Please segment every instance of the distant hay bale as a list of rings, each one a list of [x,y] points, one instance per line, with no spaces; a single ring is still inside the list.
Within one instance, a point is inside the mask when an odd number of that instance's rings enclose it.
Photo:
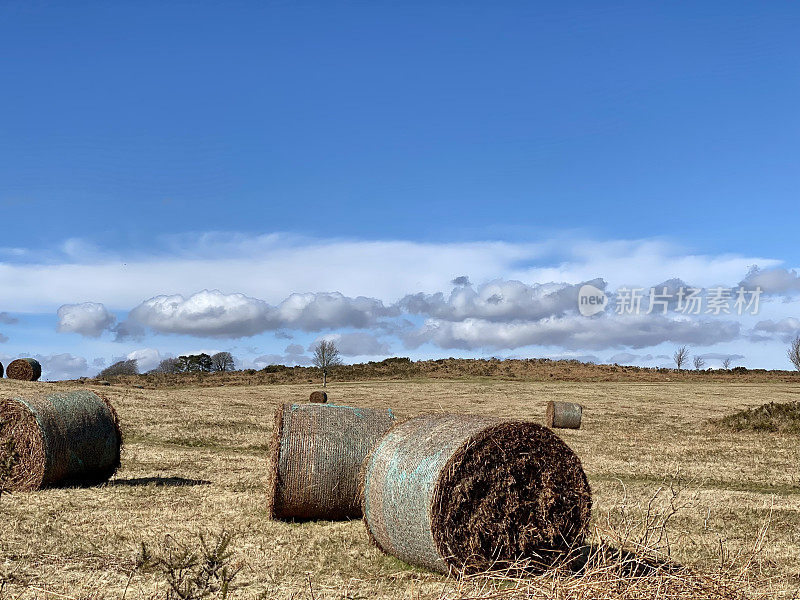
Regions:
[[[8,378],[24,381],[37,381],[41,376],[42,371],[40,363],[36,360],[32,358],[21,358],[13,361],[7,366],[6,373]]]
[[[591,490],[577,455],[552,431],[533,423],[463,415],[436,415],[415,418],[393,427],[375,446],[363,466],[363,514],[369,534],[380,549],[404,561],[444,573],[474,572],[500,568],[524,560],[533,568],[545,568],[583,544],[591,515]]]
[[[580,429],[582,418],[582,405],[570,402],[548,401],[546,409],[546,423],[548,428]]]
[[[361,517],[359,476],[362,463],[369,450],[394,422],[392,410],[384,410],[320,404],[284,404],[276,411],[271,450],[272,463],[268,485],[268,512],[273,519],[315,519],[338,520]]]
[[[44,394],[28,394],[24,397],[0,397],[0,451],[10,449],[17,459],[6,484],[12,491],[27,491],[56,486],[96,484],[108,480],[119,468],[122,436],[116,411],[105,399],[88,390],[78,390]]]
[[[309,403],[327,403],[328,397],[326,392],[322,391],[315,391],[310,394]]]
[[[4,368],[2,362],[0,362],[0,378],[2,378],[4,374]]]

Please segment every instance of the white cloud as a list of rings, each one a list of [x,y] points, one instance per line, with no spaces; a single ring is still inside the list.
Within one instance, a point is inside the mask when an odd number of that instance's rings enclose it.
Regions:
[[[0,312],[0,323],[12,325],[18,323],[18,319],[10,315],[6,312]]]
[[[259,356],[253,360],[253,367],[257,369],[261,369],[269,365],[285,365],[289,366],[302,365],[310,365],[312,361],[310,357],[305,354],[302,346],[298,344],[289,344],[285,349],[283,354],[267,354]]]
[[[68,353],[59,353],[61,354],[39,355],[34,356],[40,363],[42,367],[43,379],[53,380],[74,379],[87,375],[88,367],[87,360],[83,357],[75,356]]]
[[[8,341],[9,338],[5,335],[1,333],[0,334],[0,343],[4,343]]]
[[[596,350],[620,347],[643,348],[666,342],[699,345],[709,345],[734,339],[739,335],[740,326],[738,322],[720,320],[710,321],[698,321],[686,319],[671,319],[658,315],[648,315],[619,317],[603,315],[597,318],[574,317],[550,318],[529,322],[498,323],[479,319],[468,319],[458,322],[450,322],[433,319],[428,320],[423,327],[405,336],[406,345],[413,348],[425,343],[432,343],[441,348],[480,349],[513,349],[531,345],[563,347],[572,350]]]
[[[753,328],[749,334],[750,338],[755,341],[767,341],[777,339],[785,342],[789,342],[800,334],[800,320],[793,317],[789,317],[778,320],[767,320],[759,321]]]
[[[62,333],[75,333],[87,337],[97,338],[115,322],[116,318],[108,312],[104,304],[91,302],[63,305],[57,309],[58,323],[58,331]]]
[[[754,256],[693,254],[684,247],[659,240],[599,241],[574,239],[563,236],[536,243],[476,242],[468,243],[434,243],[301,238],[282,234],[255,236],[220,234],[171,237],[149,252],[122,255],[75,240],[68,241],[58,255],[42,254],[37,262],[0,262],[0,289],[4,290],[4,309],[30,312],[50,310],[62,304],[83,302],[86,290],[91,288],[94,299],[115,310],[131,307],[146,297],[177,294],[186,296],[201,288],[235,290],[274,304],[294,293],[337,291],[348,297],[367,296],[390,304],[410,293],[432,294],[447,288],[451,281],[482,283],[500,278],[528,282],[564,282],[572,284],[603,277],[612,289],[624,285],[642,285],[643,275],[651,282],[679,277],[700,286],[739,281],[753,263],[765,268],[781,266],[780,260]]]
[[[564,314],[568,312],[576,312],[578,293],[581,284],[546,283],[542,284],[536,283],[529,285],[519,281],[498,279],[479,286],[477,290],[465,282],[460,283],[447,297],[441,293],[431,295],[420,293],[404,297],[398,305],[411,314],[419,314],[450,321],[459,321],[469,318],[476,318],[495,321],[535,320]],[[599,279],[588,282],[602,290],[605,286],[605,282]]]
[[[784,268],[762,269],[754,267],[747,274],[747,275],[739,284],[749,289],[760,287],[765,294],[784,295],[791,295],[800,292],[800,274],[795,270],[789,270]]]
[[[110,252],[74,252],[75,240],[70,247],[71,254],[43,258],[37,263],[0,262],[0,288],[5,290],[5,309],[31,312],[48,310],[65,303],[77,303],[84,300],[86,290],[91,289],[94,298],[114,309],[125,309],[148,297],[169,293],[188,295],[199,289],[234,289],[274,304],[294,293],[336,291],[350,297],[362,295],[393,302],[412,290],[432,292],[442,289],[467,265],[476,280],[489,280],[509,271],[512,264],[539,255],[538,245],[489,242],[436,244],[400,241],[313,240],[286,235],[254,236],[210,234],[173,238],[153,252],[122,256]]]
[[[379,318],[398,314],[396,309],[385,307],[381,301],[364,297],[349,298],[339,293],[292,294],[277,306],[271,306],[262,300],[239,293],[226,294],[216,290],[204,290],[187,297],[180,295],[158,296],[145,301],[130,312],[129,320],[158,332],[209,337],[237,338],[255,335],[268,330],[278,330],[283,328],[316,331],[329,328],[364,328],[375,324]]]
[[[391,351],[389,344],[381,340],[376,336],[366,332],[355,332],[343,334],[335,334],[323,336],[310,345],[308,349],[311,353],[315,344],[322,339],[326,339],[335,342],[337,348],[342,356],[367,356],[371,357],[388,355]]]
[[[263,301],[239,293],[225,294],[216,290],[204,290],[186,298],[182,295],[158,296],[145,301],[130,312],[129,319],[161,333],[170,333],[210,337],[242,337],[256,334],[265,330],[271,307]]]
[[[153,348],[145,348],[133,351],[127,354],[126,358],[129,360],[136,360],[139,372],[144,373],[156,368],[164,358],[158,350]]]

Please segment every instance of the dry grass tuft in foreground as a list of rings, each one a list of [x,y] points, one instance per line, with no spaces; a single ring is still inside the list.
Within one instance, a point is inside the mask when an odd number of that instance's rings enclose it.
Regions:
[[[786,590],[779,585],[773,586],[762,570],[763,554],[768,522],[764,526],[748,551],[731,556],[724,546],[720,545],[716,569],[700,570],[679,564],[672,557],[671,536],[675,534],[674,521],[681,511],[691,508],[696,497],[685,503],[681,498],[689,488],[675,481],[666,481],[652,495],[642,516],[636,520],[626,506],[620,506],[614,518],[595,526],[592,545],[583,549],[581,558],[570,557],[562,568],[554,568],[542,574],[526,576],[524,564],[501,570],[484,572],[461,580],[453,590],[441,594],[437,600],[708,600],[757,600],[778,597]]]
[[[800,433],[800,402],[779,403],[771,402],[755,408],[741,410],[711,422],[715,426],[737,432],[747,431],[793,433]]]

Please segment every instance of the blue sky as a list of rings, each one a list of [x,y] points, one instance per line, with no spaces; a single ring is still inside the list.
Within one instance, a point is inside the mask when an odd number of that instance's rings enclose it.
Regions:
[[[6,3],[0,7],[0,223],[0,363],[24,353],[42,357],[49,378],[91,374],[103,364],[136,352],[146,366],[164,356],[191,351],[231,349],[244,366],[307,361],[307,347],[321,336],[337,336],[355,361],[389,356],[579,356],[591,360],[659,364],[682,342],[706,357],[735,356],[741,365],[784,368],[786,340],[800,332],[797,230],[800,144],[800,49],[796,41],[800,8],[793,2],[610,3],[500,2]],[[674,278],[693,286],[738,286],[756,264],[766,291],[760,316],[711,318],[670,315],[669,323],[642,322],[642,339],[617,335],[634,326],[612,311],[584,322],[552,295],[599,277],[610,294],[622,285],[655,286]],[[430,297],[421,306],[409,300],[420,293]],[[468,276],[470,286],[451,282]]]

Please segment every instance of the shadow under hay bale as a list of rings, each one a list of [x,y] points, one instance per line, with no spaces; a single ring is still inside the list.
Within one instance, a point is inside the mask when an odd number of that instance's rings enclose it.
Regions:
[[[119,468],[122,439],[117,413],[107,401],[87,389],[67,392],[28,395],[24,398],[0,398],[0,448],[11,446],[16,458],[6,485],[11,491],[27,491],[56,486],[96,484],[108,480]]]
[[[404,561],[444,573],[470,573],[500,568],[524,560],[535,568],[545,568],[583,545],[591,514],[591,490],[577,455],[553,432],[537,424],[525,422],[504,422],[495,418],[461,415],[422,416],[393,427],[375,446],[364,464],[363,514],[369,534],[380,549]]]
[[[42,371],[40,363],[36,359],[30,358],[20,358],[11,362],[6,369],[6,374],[8,378],[24,381],[37,381],[41,377]]]
[[[328,399],[327,393],[323,391],[315,391],[310,394],[309,403],[327,403]]]
[[[570,402],[548,401],[546,409],[546,425],[550,428],[580,429],[582,420],[582,413],[583,407],[579,404]]]
[[[322,404],[283,404],[276,412],[270,455],[272,461],[268,484],[268,511],[271,518],[306,520],[316,519],[340,520],[361,517],[360,492],[361,485],[359,476],[362,463],[369,450],[394,422],[393,411]]]

